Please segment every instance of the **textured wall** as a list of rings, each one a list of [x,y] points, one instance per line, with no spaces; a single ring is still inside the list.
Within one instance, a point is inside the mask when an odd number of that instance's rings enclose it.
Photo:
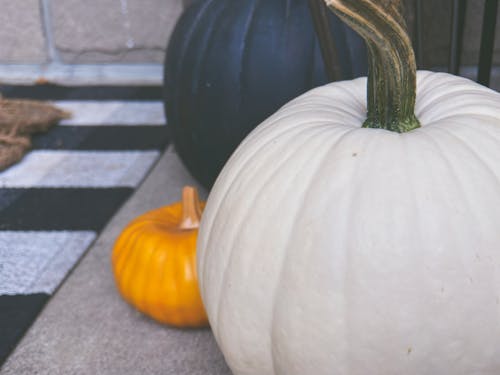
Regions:
[[[183,0],[14,0],[0,0],[0,63],[39,63],[56,62],[73,64],[94,63],[159,63],[163,61],[164,51],[171,32],[183,6]]]
[[[39,0],[0,0],[0,62],[9,63],[13,62],[42,63],[47,61],[48,56],[46,48],[46,41],[43,29],[42,15]]]
[[[173,27],[184,6],[193,0],[0,0],[0,63],[18,63],[41,64],[54,61],[69,64],[104,63],[162,63],[166,45]],[[424,0],[423,5],[425,16],[423,66],[428,68],[447,64],[451,17],[451,0]],[[467,65],[477,64],[483,8],[485,0],[469,0],[466,24],[463,58],[463,63]],[[415,0],[405,0],[410,29],[413,24],[413,11]],[[497,30],[495,62],[500,64],[500,25]]]
[[[119,62],[162,62],[165,48],[170,34],[182,9],[182,2],[178,0],[95,0],[91,1],[71,0],[50,0],[52,21],[53,35],[55,48],[64,63]]]

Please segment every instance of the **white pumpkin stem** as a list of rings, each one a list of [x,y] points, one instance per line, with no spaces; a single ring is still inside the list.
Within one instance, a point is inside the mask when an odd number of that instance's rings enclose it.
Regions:
[[[345,22],[363,37],[367,44],[369,55],[368,87],[367,91],[368,101],[368,115],[363,127],[380,128],[401,133],[420,127],[419,122],[414,113],[416,96],[416,62],[410,39],[406,30],[406,26],[402,13],[402,5],[401,0],[324,0],[329,7]]]
[[[185,186],[182,191],[182,215],[181,222],[178,228],[186,230],[198,228],[200,223],[202,211],[198,193],[195,187],[189,186]]]

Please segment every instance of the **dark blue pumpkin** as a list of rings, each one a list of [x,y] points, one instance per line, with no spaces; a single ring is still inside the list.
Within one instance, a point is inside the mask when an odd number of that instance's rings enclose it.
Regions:
[[[174,30],[167,49],[164,76],[164,91],[165,107],[170,134],[177,152],[192,175],[206,187],[210,188],[225,162],[243,139],[251,130],[289,100],[316,86],[326,83],[327,79],[307,0],[203,0],[195,2],[183,13]],[[366,74],[365,48],[362,40],[331,13],[330,23],[339,57],[343,80]]]

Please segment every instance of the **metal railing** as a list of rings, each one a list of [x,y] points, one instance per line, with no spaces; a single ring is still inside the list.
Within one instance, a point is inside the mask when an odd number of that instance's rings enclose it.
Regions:
[[[498,0],[485,0],[483,14],[479,57],[477,65],[478,69],[477,82],[489,87],[493,62],[493,57],[496,25],[497,21]],[[326,14],[329,12],[323,0],[308,0],[310,9],[318,36],[325,66],[329,77],[332,81],[339,76],[336,50],[329,28]],[[467,5],[467,0],[449,0],[452,2],[451,27],[449,46],[448,73],[459,75],[460,70]],[[415,36],[414,45],[418,67],[423,67],[423,29],[424,25],[423,0],[415,0]]]

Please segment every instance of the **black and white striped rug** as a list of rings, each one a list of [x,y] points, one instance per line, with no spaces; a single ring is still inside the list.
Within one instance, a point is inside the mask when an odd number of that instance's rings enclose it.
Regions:
[[[112,216],[140,184],[157,160],[168,143],[162,102],[158,100],[57,100],[54,104],[73,113],[73,118],[62,122],[47,133],[34,138],[33,148],[21,162],[0,173],[0,366],[32,323],[50,297],[89,247]]]

